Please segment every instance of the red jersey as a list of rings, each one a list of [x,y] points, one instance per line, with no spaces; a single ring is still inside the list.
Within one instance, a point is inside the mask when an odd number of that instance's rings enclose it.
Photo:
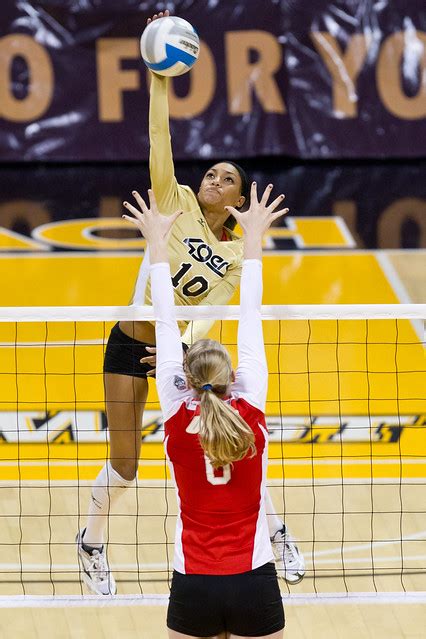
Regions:
[[[267,432],[264,415],[267,384],[267,371],[260,315],[261,287],[261,261],[245,260],[243,267],[241,290],[241,313],[238,336],[238,367],[228,400],[250,427],[255,435],[256,454],[216,470],[205,455],[198,438],[199,400],[187,385],[183,368],[180,335],[175,319],[169,268],[167,264],[155,264],[151,266],[151,282],[156,318],[157,356],[156,379],[165,425],[165,446],[168,463],[177,491],[178,511],[175,540],[174,569],[182,573],[223,575],[246,572],[273,560],[264,502],[266,486],[267,451]]]

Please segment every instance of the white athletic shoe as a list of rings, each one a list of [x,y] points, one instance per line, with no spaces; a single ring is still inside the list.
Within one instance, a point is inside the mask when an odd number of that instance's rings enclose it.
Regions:
[[[277,531],[271,539],[272,547],[276,562],[277,575],[291,584],[297,584],[302,580],[305,574],[305,564],[304,559],[299,550],[294,540],[284,524],[283,528]]]
[[[84,550],[82,545],[82,541],[85,530],[84,528],[76,535],[76,542],[78,546],[78,555],[82,578],[88,588],[93,594],[102,595],[115,595],[117,590],[114,577],[109,567],[106,555],[105,544],[100,550],[94,549],[90,554]]]

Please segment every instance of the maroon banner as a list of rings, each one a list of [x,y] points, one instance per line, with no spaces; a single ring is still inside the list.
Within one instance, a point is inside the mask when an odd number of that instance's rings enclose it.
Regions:
[[[203,40],[200,59],[189,74],[173,80],[170,92],[171,124],[175,159],[289,155],[304,158],[355,158],[418,157],[426,155],[426,13],[423,2],[394,0],[355,2],[351,0],[321,1],[275,0],[183,0],[174,3],[176,14],[192,22]],[[148,158],[147,116],[148,106],[147,73],[139,54],[139,38],[147,18],[158,9],[158,3],[123,0],[119,2],[80,0],[46,0],[35,3],[22,0],[4,0],[0,15],[0,159],[4,161],[141,160]]]

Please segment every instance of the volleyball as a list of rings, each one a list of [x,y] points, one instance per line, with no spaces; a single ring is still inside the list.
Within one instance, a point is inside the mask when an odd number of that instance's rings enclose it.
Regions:
[[[169,16],[154,20],[146,27],[141,37],[140,45],[142,58],[148,68],[159,75],[168,76],[179,76],[189,71],[196,61],[199,53],[199,37],[193,26],[184,19],[173,16]]]

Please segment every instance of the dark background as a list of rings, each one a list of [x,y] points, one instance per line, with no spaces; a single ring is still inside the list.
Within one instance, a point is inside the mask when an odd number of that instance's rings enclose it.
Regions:
[[[241,160],[249,175],[261,185],[273,182],[277,192],[285,192],[292,216],[318,216],[341,215],[349,209],[350,215],[344,218],[359,248],[398,248],[417,249],[426,247],[426,160],[413,161],[363,162],[359,161],[333,162],[297,162],[288,158],[277,157],[258,160]],[[26,164],[0,165],[0,224],[9,229],[29,236],[32,229],[42,223],[70,219],[99,216],[102,198],[111,198],[107,214],[113,217],[122,215],[121,201],[131,198],[131,191],[136,188],[142,192],[150,186],[147,162],[120,164]],[[179,182],[191,185],[196,190],[209,162],[178,162],[176,172]],[[45,219],[39,220],[28,203],[42,206],[46,213]],[[292,240],[280,240],[278,247],[284,250],[296,248]]]
[[[45,0],[37,2],[3,0],[0,13],[0,37],[26,33],[45,48],[53,62],[55,78],[54,98],[48,112],[36,123],[12,122],[0,117],[0,226],[28,236],[40,223],[34,210],[41,206],[44,212],[43,222],[105,215],[102,203],[109,198],[109,216],[121,215],[121,203],[135,187],[143,191],[149,186],[147,121],[148,97],[142,60],[123,61],[123,68],[139,69],[142,89],[124,94],[124,120],[118,123],[99,123],[96,87],[96,42],[99,38],[138,37],[148,16],[166,7],[194,24],[215,55],[218,85],[211,106],[197,118],[170,121],[178,180],[196,189],[206,168],[216,159],[236,158],[260,184],[274,183],[278,192],[285,192],[292,216],[340,215],[344,218],[359,248],[425,248],[426,236],[426,119],[404,120],[391,115],[379,99],[375,74],[381,45],[394,33],[403,32],[408,46],[400,66],[402,89],[408,97],[424,92],[426,113],[425,58],[413,56],[414,31],[426,33],[426,14],[424,1],[360,1],[244,0],[180,0],[173,2],[126,0]],[[288,111],[285,115],[265,113],[255,95],[249,116],[232,116],[227,111],[224,33],[248,29],[264,30],[274,35],[282,46],[283,62],[275,77]],[[321,31],[330,32],[344,52],[354,34],[372,34],[373,44],[357,80],[358,117],[339,119],[332,109],[332,86],[329,71],[313,45],[311,33]],[[16,98],[25,99],[31,79],[27,65],[18,56],[9,70],[0,77]],[[175,91],[182,96],[188,91],[190,75],[175,79]],[[280,249],[295,249],[292,240],[280,241]],[[67,117],[77,113],[77,122]],[[0,47],[1,65],[5,49]],[[255,49],[249,55],[256,61]]]

